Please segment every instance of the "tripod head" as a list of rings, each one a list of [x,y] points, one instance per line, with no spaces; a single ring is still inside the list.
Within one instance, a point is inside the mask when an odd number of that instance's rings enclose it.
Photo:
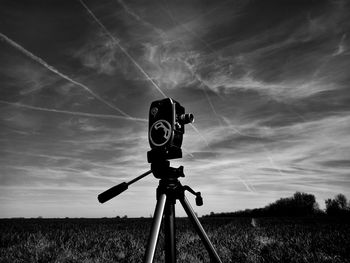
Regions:
[[[185,177],[183,170],[184,169],[183,165],[177,168],[170,167],[170,161],[162,161],[164,162],[151,163],[151,170],[148,171],[132,180],[128,182],[124,182],[109,189],[98,195],[98,199],[101,204],[115,197],[128,189],[128,186],[132,184],[146,176],[152,172],[156,178],[161,180],[163,185],[175,185],[179,183],[178,178],[181,177]],[[196,196],[196,202],[197,206],[203,206],[203,200],[200,192],[196,192],[188,186],[183,186],[183,190],[186,190]]]
[[[151,163],[151,168],[152,172],[157,179],[165,179],[167,178],[172,179],[176,179],[180,177],[185,177],[184,173],[183,172],[184,167],[182,166],[181,166],[177,168],[170,167],[170,162],[167,160],[163,160],[165,161]]]

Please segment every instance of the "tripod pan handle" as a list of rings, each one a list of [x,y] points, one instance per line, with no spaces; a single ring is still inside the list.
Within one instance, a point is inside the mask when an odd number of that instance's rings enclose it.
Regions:
[[[120,184],[113,187],[98,195],[98,201],[101,203],[103,203],[111,199],[128,189],[128,183],[124,182]]]

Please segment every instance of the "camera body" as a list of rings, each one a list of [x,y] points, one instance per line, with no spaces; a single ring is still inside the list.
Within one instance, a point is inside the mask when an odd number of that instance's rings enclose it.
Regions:
[[[148,136],[151,149],[147,154],[148,163],[151,163],[163,160],[173,159],[182,157],[182,152],[181,147],[183,139],[183,135],[185,131],[184,125],[193,122],[194,118],[192,114],[185,114],[185,108],[181,106],[178,102],[170,98],[159,100],[152,102],[149,113],[149,129]]]

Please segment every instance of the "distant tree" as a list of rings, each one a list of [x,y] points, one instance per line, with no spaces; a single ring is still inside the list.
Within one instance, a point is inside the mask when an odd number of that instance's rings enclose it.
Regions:
[[[346,196],[342,194],[337,194],[334,199],[327,199],[325,200],[326,210],[327,215],[337,216],[341,216],[350,215],[350,209]]]
[[[293,197],[295,205],[295,209],[302,215],[308,215],[313,214],[318,207],[315,196],[311,194],[302,193],[300,192],[296,192]]]
[[[302,216],[315,214],[315,213],[318,208],[318,204],[317,204],[315,196],[311,194],[296,192],[292,197],[286,198],[282,198],[269,205],[263,209],[266,214],[272,216]]]
[[[340,209],[343,209],[344,210],[348,208],[348,205],[346,196],[342,194],[338,194],[335,198],[335,199],[339,205]]]
[[[231,216],[240,217],[247,217],[282,216],[303,216],[318,215],[324,213],[323,211],[319,209],[319,206],[314,195],[301,192],[296,192],[293,196],[285,198],[281,198],[270,204],[262,208],[249,209],[228,213],[224,213],[216,214],[212,212],[205,217],[233,217]],[[339,199],[343,200],[342,198]]]

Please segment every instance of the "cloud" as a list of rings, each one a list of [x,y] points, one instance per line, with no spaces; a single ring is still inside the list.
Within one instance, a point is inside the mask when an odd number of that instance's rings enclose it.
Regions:
[[[5,66],[1,68],[1,72],[3,76],[6,76],[6,80],[4,82],[4,86],[0,93],[2,99],[9,98],[17,98],[23,96],[34,96],[39,93],[43,92],[43,89],[52,89],[58,82],[58,78],[53,75],[48,73],[46,69],[39,67],[34,63],[29,61],[23,61],[20,63],[9,63]]]
[[[31,132],[40,130],[43,126],[43,121],[44,121],[42,117],[33,115],[32,114],[28,114],[24,112],[13,112],[11,113],[7,113],[7,116],[4,117],[3,120],[10,128],[26,131]]]
[[[144,58],[147,63],[146,66],[147,70],[154,79],[163,87],[167,89],[179,88],[195,81],[195,80],[191,71],[186,64],[186,60],[190,59],[195,55],[185,50],[178,49],[176,43],[165,43],[162,45],[145,44],[145,53]]]
[[[79,58],[83,66],[94,69],[99,73],[110,75],[115,74],[119,71],[122,71],[125,75],[127,72],[128,64],[123,57],[121,53],[115,45],[114,45],[112,40],[106,39],[103,34],[99,33],[96,37],[91,37],[89,41],[78,51],[74,53],[74,57]]]
[[[321,164],[327,167],[333,167],[337,168],[341,167],[348,168],[350,167],[350,161],[346,159],[340,159],[336,160],[331,160],[322,162]]]
[[[344,34],[343,34],[339,43],[337,47],[337,49],[333,54],[333,56],[337,56],[342,54],[346,52],[348,48],[346,44],[345,45],[346,37],[348,35]]]

